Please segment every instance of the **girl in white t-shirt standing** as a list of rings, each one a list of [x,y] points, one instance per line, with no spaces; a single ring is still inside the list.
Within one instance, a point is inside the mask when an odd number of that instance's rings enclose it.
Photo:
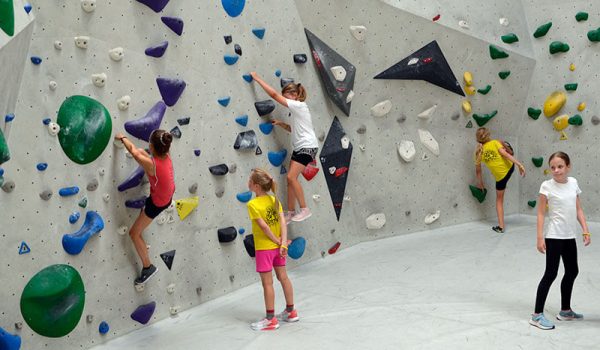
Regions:
[[[273,88],[266,83],[258,76],[256,72],[251,72],[252,77],[265,91],[268,95],[276,101],[290,110],[291,120],[291,125],[276,119],[271,122],[291,133],[293,151],[289,168],[287,174],[288,204],[288,210],[285,214],[285,218],[286,222],[293,221],[299,222],[304,220],[312,215],[306,204],[304,193],[298,178],[308,164],[315,160],[318,150],[318,141],[313,128],[311,114],[305,101],[306,97],[306,91],[301,84],[290,83],[284,86],[280,94]],[[296,200],[300,205],[300,212],[295,212]]]
[[[556,152],[550,156],[549,163],[553,178],[543,182],[540,188],[537,219],[537,248],[539,252],[546,255],[546,269],[543,277],[538,286],[534,313],[528,323],[542,329],[555,329],[554,324],[544,317],[543,309],[550,287],[557,275],[561,256],[563,261],[565,273],[561,283],[561,310],[557,316],[560,321],[583,320],[583,315],[574,312],[571,308],[570,302],[574,281],[578,274],[576,238],[577,220],[583,229],[583,241],[585,246],[590,244],[591,240],[583,210],[580,203],[579,195],[581,191],[575,178],[567,176],[571,168],[569,156],[562,152]],[[547,206],[549,222],[544,233],[544,221]]]

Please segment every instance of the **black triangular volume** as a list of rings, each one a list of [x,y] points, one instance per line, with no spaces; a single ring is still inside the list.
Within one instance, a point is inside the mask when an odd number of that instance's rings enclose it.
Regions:
[[[320,159],[323,171],[330,194],[338,222],[340,217],[350,165],[353,148],[351,142],[347,149],[342,148],[341,139],[346,134],[338,118],[335,117],[326,138],[320,155]],[[332,174],[329,171],[330,167],[335,167],[337,171]]]
[[[307,29],[304,30],[306,34],[312,55],[323,84],[329,97],[335,104],[339,108],[348,116],[350,115],[351,101],[347,102],[348,95],[353,89],[356,71],[356,67],[322,41]],[[340,66],[344,68],[346,72],[346,78],[342,81],[337,81],[331,71],[331,67]]]
[[[423,80],[465,97],[465,95],[460,85],[448,63],[437,42],[434,40],[409,56],[405,58],[391,67],[374,77],[374,79],[389,79],[412,80]]]
[[[173,250],[160,254],[161,259],[162,259],[169,270],[171,270],[171,269],[174,259],[176,251],[177,250]]]

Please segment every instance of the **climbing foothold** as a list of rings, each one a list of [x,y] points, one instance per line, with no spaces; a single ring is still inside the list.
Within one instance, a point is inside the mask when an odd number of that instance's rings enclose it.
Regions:
[[[218,103],[224,107],[226,107],[229,103],[231,99],[229,96],[225,96],[227,97],[222,97],[218,99]]]
[[[153,11],[157,13],[163,10],[170,0],[136,0],[136,1],[145,5],[152,9]]]
[[[282,70],[278,69],[275,71],[275,76],[277,77],[281,77],[282,72],[280,71]]]
[[[274,101],[269,99],[270,100],[265,100],[256,102],[254,103],[256,111],[257,111],[258,115],[262,117],[267,115],[274,111],[275,107],[276,107]]]
[[[560,91],[556,91],[549,95],[544,103],[544,115],[547,117],[551,117],[555,115],[565,104],[567,99],[566,94]]]
[[[439,145],[437,141],[436,141],[429,131],[421,129],[418,129],[419,137],[422,144],[435,155],[439,155],[440,153]]]
[[[511,33],[501,36],[501,39],[504,43],[511,44],[515,42],[518,42],[519,40],[516,34],[512,33]]]
[[[180,79],[168,78],[163,78],[159,77],[156,80],[160,93],[166,105],[171,107],[175,105],[179,99],[184,90],[186,86],[186,82]]]
[[[128,109],[131,101],[131,97],[127,95],[124,95],[117,100],[117,105],[119,110],[123,111]]]
[[[250,191],[245,191],[247,192],[242,192],[237,194],[236,197],[238,200],[239,201],[243,203],[247,203],[252,197],[252,192]]]
[[[132,199],[126,200],[125,203],[125,207],[135,209],[141,209],[145,206],[145,202],[147,198],[146,196],[143,196]],[[104,199],[107,200],[106,193]],[[110,199],[110,197],[107,198]]]
[[[144,325],[148,323],[152,317],[153,314],[155,310],[156,304],[154,301],[153,302],[143,305],[137,307],[136,309],[130,316],[133,320],[138,322]],[[140,2],[142,1],[140,0],[136,0]]]
[[[87,49],[89,44],[90,38],[87,36],[75,36],[74,39],[75,45],[79,48],[83,49]]]
[[[227,65],[232,65],[236,63],[238,61],[239,57],[240,56],[236,55],[225,54],[224,56],[224,60]]]
[[[581,102],[578,106],[578,108],[577,106],[578,111],[582,111],[585,110],[586,106],[587,105],[583,102]]]
[[[432,21],[436,22],[437,21],[442,17],[440,16],[442,15],[438,14],[432,18]]]
[[[499,18],[499,23],[504,26],[508,26],[509,24],[509,20],[506,18]]]
[[[531,200],[527,202],[528,206],[532,208],[534,208],[536,205],[536,200]]]
[[[349,29],[352,35],[355,39],[359,41],[363,41],[364,40],[366,35],[367,29],[366,27],[361,25],[356,26],[352,24],[349,28]]]
[[[252,32],[257,38],[262,39],[264,38],[265,32],[265,28],[256,28],[252,29]]]
[[[237,171],[237,165],[236,163],[232,163],[228,166],[229,170],[229,173],[233,174],[234,173]]]
[[[475,186],[471,185],[469,185],[470,190],[474,198],[475,197],[477,199],[479,203],[481,203],[485,200],[487,193],[487,189],[481,189]]]
[[[258,154],[262,153],[262,151],[259,153],[257,136],[254,130],[250,130],[243,132],[239,133],[235,140],[233,148],[236,150],[243,150],[241,151],[251,150],[257,148],[256,152]]]
[[[569,83],[564,85],[565,90],[570,91],[576,91],[578,86],[578,83]]]
[[[167,49],[169,44],[168,41],[164,41],[154,46],[149,47],[145,49],[145,54],[152,57],[159,58],[163,56]]]
[[[597,125],[600,124],[600,117],[599,117],[596,115],[594,115],[591,119],[591,121],[593,125]]]
[[[82,8],[85,12],[89,13],[93,12],[96,8],[96,0],[81,0],[81,6]]]
[[[252,76],[249,74],[243,74],[242,77],[246,82],[251,83],[253,80]]]
[[[472,85],[470,86],[466,86],[464,89],[465,93],[470,96],[474,95],[476,93],[476,89],[474,85],[473,87]]]
[[[575,71],[576,67],[575,64],[571,63],[569,67],[570,72],[571,71]]]
[[[61,188],[59,191],[59,195],[63,197],[70,196],[77,194],[79,192],[79,188],[76,186],[71,186],[73,187],[69,187]]]
[[[107,77],[108,76],[104,73],[98,73],[96,74],[92,74],[91,77],[92,82],[94,86],[99,87],[104,87],[106,83]]]
[[[505,80],[511,73],[511,71],[502,71],[498,73],[499,77],[503,80]]]
[[[460,114],[459,113],[456,113],[452,114],[450,118],[451,118],[451,120],[455,121],[459,119],[460,118]]]
[[[198,188],[198,183],[194,183],[188,187],[188,192],[189,190],[190,194],[195,194],[197,192]]]
[[[462,107],[463,111],[467,114],[470,114],[472,110],[471,103],[467,100],[466,100],[462,102]]]
[[[237,55],[242,56],[242,49],[240,45],[238,44],[234,44],[234,51]]]
[[[7,193],[11,193],[15,189],[16,185],[14,181],[10,180],[8,180],[3,183],[1,187],[3,191]]]
[[[54,48],[57,50],[62,50],[63,45],[62,41],[57,40],[55,41],[54,42]]]
[[[225,35],[224,38],[225,44],[227,45],[231,43],[232,41],[232,36],[230,35]]]
[[[537,109],[530,107],[529,107],[527,111],[528,114],[532,119],[537,120],[541,114],[541,109]]]
[[[491,58],[494,59],[501,59],[509,57],[509,56],[510,55],[500,48],[494,45],[490,44],[489,46],[489,50]]]
[[[82,208],[86,208],[88,203],[87,197],[83,197],[78,203],[78,206]]]
[[[336,81],[344,82],[347,73],[344,67],[340,66],[334,66],[330,68],[330,70],[331,72]]]
[[[471,86],[473,84],[473,80],[472,73],[468,71],[465,71],[463,75],[463,79],[465,83],[467,86]]]
[[[373,214],[366,218],[366,225],[367,229],[372,230],[380,229],[385,225],[386,221],[386,217],[384,213],[375,213],[377,214]]]
[[[244,8],[245,4],[245,0],[221,0],[221,2],[222,6],[227,14],[231,17],[235,17],[239,16],[242,12]]]
[[[559,41],[553,41],[549,46],[549,50],[550,54],[554,54],[562,52],[568,52],[570,48],[569,45],[563,42]]]
[[[107,203],[108,203],[110,199],[110,195],[107,193],[105,193],[102,198],[103,198],[103,200]],[[126,203],[127,205],[127,202]]]
[[[437,108],[437,104],[436,104],[431,107],[418,114],[418,117],[423,119],[427,119],[431,117],[436,109]]]
[[[337,241],[331,248],[329,248],[328,252],[330,255],[335,254],[341,245],[341,242]]]
[[[481,94],[486,95],[490,91],[492,87],[491,85],[487,85],[486,87],[482,89],[478,89],[477,92]]]
[[[597,29],[588,31],[587,35],[588,39],[592,42],[600,42],[600,28]]]
[[[465,128],[473,128],[473,124],[471,120],[469,120],[466,125]]]
[[[107,322],[103,321],[99,324],[99,333],[103,335],[108,333],[110,329],[110,328]]]
[[[543,157],[532,157],[532,161],[535,166],[539,168],[540,167],[543,165]]]
[[[552,26],[552,22],[548,22],[548,23],[542,25],[537,28],[533,35],[535,38],[539,38],[545,36],[548,32],[549,30]]]
[[[232,226],[230,227],[229,227],[218,229],[218,239],[220,243],[225,243],[232,242],[236,238],[238,234],[236,228]]]
[[[440,216],[440,210],[438,210],[434,213],[430,213],[427,215],[426,216],[424,220],[425,224],[429,224],[428,225],[436,221]]]
[[[264,123],[259,124],[259,128],[265,135],[269,135],[273,129],[273,124],[269,121]]]
[[[0,130],[0,165],[10,160],[10,153],[8,145],[1,128]],[[0,175],[1,178],[3,176],[1,175]]]
[[[29,14],[30,13],[32,9],[32,5],[31,4],[27,2],[26,4],[25,2],[24,9],[27,14]]]
[[[79,212],[73,212],[69,217],[69,222],[72,224],[76,223],[79,219],[81,215]]]
[[[38,56],[31,56],[31,61],[34,65],[38,65],[41,64],[42,60],[42,58]]]
[[[568,140],[568,136],[567,135],[564,131],[560,131],[560,138],[558,138],[562,141],[564,141]]]
[[[583,124],[583,120],[581,116],[578,114],[576,114],[568,119],[568,123],[569,125],[580,126]]]
[[[73,233],[63,235],[62,242],[63,248],[68,254],[75,255],[79,254],[83,249],[85,245],[92,236],[97,234],[104,229],[104,221],[98,213],[94,211],[87,211],[84,223],[79,230]]]
[[[262,155],[263,151],[262,153],[262,149],[258,146],[257,146],[255,151],[255,155]]]
[[[277,167],[281,165],[285,159],[287,155],[287,151],[286,149],[282,149],[282,150],[275,152],[269,151],[268,154],[268,159],[271,164],[275,167]]]
[[[142,166],[138,166],[119,186],[118,184],[118,191],[121,192],[128,190],[128,189],[136,187],[140,185],[145,174],[145,170]]]
[[[350,103],[353,99],[353,98],[355,95],[354,91],[352,90],[351,89],[346,98],[346,103]]]
[[[346,135],[344,135],[340,140],[342,147],[342,149],[348,149],[350,144],[350,140],[348,136]]]
[[[470,29],[470,27],[467,22],[468,21],[462,20],[461,19],[458,23],[459,27],[466,29]]]
[[[568,127],[569,123],[569,116],[565,114],[557,117],[553,120],[553,126],[556,131],[561,131]]]
[[[161,21],[169,28],[178,35],[181,36],[183,31],[184,23],[182,19],[177,17],[175,17],[161,16]]]
[[[362,125],[355,131],[359,134],[365,134],[367,130],[367,128],[364,124]]]
[[[586,12],[578,12],[575,16],[575,17],[578,22],[582,21],[586,21],[588,18],[588,13]]]
[[[109,51],[109,57],[114,61],[121,61],[124,56],[124,49],[121,47],[117,47],[110,50]]]
[[[40,171],[45,171],[47,169],[48,165],[47,163],[38,163],[36,166],[37,170]]]
[[[477,114],[473,114],[473,118],[480,127],[484,126],[484,125],[492,119],[497,113],[497,111],[495,110],[488,114],[479,115]]]
[[[248,115],[243,115],[235,118],[236,123],[237,123],[242,126],[247,126],[248,120]]]
[[[371,114],[376,117],[380,117],[384,116],[390,112],[392,107],[392,102],[389,100],[385,100],[383,101],[378,103],[372,107],[371,108]]]
[[[56,136],[60,131],[60,125],[56,123],[52,122],[51,121],[48,125],[48,131],[51,136]]]
[[[56,90],[57,86],[57,82],[55,81],[50,81],[49,84],[49,89],[52,91]]]
[[[217,165],[216,165],[209,167],[209,170],[211,174],[217,176],[221,176],[226,175],[229,171],[228,166],[225,164],[219,164]]]
[[[307,58],[306,54],[295,54],[294,53],[293,58],[294,63],[301,64],[303,64],[307,62]]]
[[[87,188],[86,186],[87,191],[94,191],[98,188],[99,184],[98,180],[94,178],[87,184]]]
[[[173,264],[176,252],[176,250],[172,250],[164,253],[161,253],[160,256],[163,261],[169,270],[173,269],[172,268],[172,264]]]
[[[31,252],[30,247],[23,241],[22,241],[19,248],[19,255],[21,255],[26,254]],[[1,340],[0,342],[0,346],[2,344]]]
[[[51,190],[46,190],[42,192],[39,195],[41,199],[46,201],[50,199],[52,197],[53,193]]]

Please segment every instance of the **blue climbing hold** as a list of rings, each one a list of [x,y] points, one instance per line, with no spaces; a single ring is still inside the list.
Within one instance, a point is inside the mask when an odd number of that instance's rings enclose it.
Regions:
[[[226,64],[231,65],[235,64],[238,61],[239,57],[240,56],[236,55],[225,54],[224,56],[224,60]]]
[[[162,16],[161,18],[162,22],[174,32],[178,35],[181,36],[183,31],[184,23],[182,19],[180,18],[174,17]]]
[[[245,74],[242,76],[245,81],[249,83],[251,83],[253,80],[252,76],[249,74]]]
[[[178,126],[176,126],[170,130],[170,132],[172,135],[174,137],[180,139],[182,135],[181,131]]]
[[[45,171],[47,169],[48,165],[47,163],[38,163],[36,166],[37,170],[40,171]]]
[[[265,135],[269,135],[273,129],[273,124],[270,122],[267,122],[259,124],[259,128]]]
[[[285,159],[287,155],[287,151],[286,149],[282,149],[282,150],[276,152],[272,152],[272,151],[268,152],[268,159],[271,164],[276,167],[280,166],[283,162]]]
[[[238,231],[239,234],[241,235],[245,233],[245,229],[243,228],[239,228]]]
[[[149,138],[151,134],[155,129],[159,129],[166,110],[166,104],[162,101],[158,101],[150,110],[145,116],[136,120],[128,121],[124,125],[125,130],[136,138],[149,142]]]
[[[19,255],[21,255],[26,254],[31,252],[31,251],[28,245],[23,241],[22,240],[19,250]]]
[[[80,217],[80,213],[78,212],[73,212],[69,217],[69,221],[71,224],[75,224],[79,219]]]
[[[245,191],[247,192],[242,192],[237,194],[236,197],[239,201],[243,203],[247,203],[252,197],[252,192],[250,191]]]
[[[44,118],[42,121],[44,125],[49,125],[50,121],[51,123],[51,118]]]
[[[61,188],[59,191],[59,195],[63,197],[70,196],[77,194],[79,192],[79,188],[76,186],[71,187]]]
[[[125,205],[127,208],[140,209],[144,207],[147,196],[143,196],[135,199],[126,200]]]
[[[226,107],[229,103],[231,99],[228,95],[227,97],[223,97],[218,99],[218,103],[223,106]]]
[[[288,256],[293,259],[299,259],[303,254],[305,250],[306,244],[306,240],[302,237],[298,237],[294,239],[288,247]]]
[[[0,328],[0,349],[5,350],[19,350],[21,346],[21,337],[18,335],[14,335],[10,333],[9,333],[1,327]]]
[[[128,189],[139,186],[145,174],[144,168],[142,166],[138,166],[129,176],[128,178],[121,183],[118,187],[118,192],[122,192]]]
[[[167,106],[171,106],[175,105],[183,92],[186,86],[186,82],[180,79],[160,78],[159,76],[156,80],[159,90],[164,102]]]
[[[38,56],[31,56],[31,61],[34,65],[38,65],[42,62],[42,58]]]
[[[287,171],[286,167],[282,164],[280,170],[280,174],[286,174],[287,172]]]
[[[94,211],[88,211],[83,225],[78,231],[71,234],[67,234],[63,235],[62,242],[63,248],[68,254],[75,255],[79,254],[89,239],[94,235],[99,233],[104,227],[104,222],[100,215]]]
[[[168,41],[164,41],[159,44],[154,46],[149,47],[145,50],[145,54],[149,56],[159,58],[163,56],[168,46]]]
[[[148,323],[152,316],[155,310],[156,305],[155,301],[147,304],[139,306],[130,316],[132,319],[144,325]]]
[[[170,0],[135,0],[147,6],[157,13],[163,10]]]
[[[237,123],[242,126],[247,126],[248,122],[248,115],[243,115],[236,118],[235,119],[236,123]]]
[[[107,322],[103,321],[102,321],[99,326],[99,333],[101,334],[105,334],[109,332],[110,328]]]
[[[32,9],[32,5],[29,3],[25,3],[24,8],[25,12],[28,14],[30,13]]]
[[[265,28],[254,28],[256,29],[252,29],[252,33],[257,37],[262,40],[265,34]]]
[[[280,77],[282,73],[281,70],[277,69],[275,72],[275,76],[278,77]]]
[[[6,123],[11,122],[15,119],[15,115],[12,113],[10,113],[5,116],[5,121]]]
[[[201,152],[201,151],[200,149],[196,149],[195,148],[194,153],[197,157],[200,156]]]
[[[245,0],[222,0],[222,5],[226,13],[231,17],[235,17],[239,16],[242,12],[244,8],[245,4]]]
[[[190,122],[190,117],[185,117],[177,119],[178,124],[182,126],[184,125],[188,125]]]
[[[2,177],[4,173],[4,169],[2,168],[0,168],[0,177]]]

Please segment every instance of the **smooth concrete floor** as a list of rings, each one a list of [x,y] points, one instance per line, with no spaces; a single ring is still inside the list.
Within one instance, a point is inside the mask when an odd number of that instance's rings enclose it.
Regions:
[[[507,219],[507,232],[501,235],[490,230],[493,222],[478,222],[420,232],[364,243],[339,251],[335,254],[299,267],[290,272],[295,291],[296,304],[301,320],[296,323],[283,323],[277,331],[259,332],[250,330],[249,323],[265,316],[259,275],[255,284],[148,326],[94,348],[98,350],[117,349],[261,349],[557,349],[600,349],[600,239],[592,235],[592,244],[586,248],[578,239],[579,271],[572,298],[572,309],[585,315],[584,321],[560,322],[554,318],[560,307],[560,279],[563,273],[562,266],[548,296],[545,312],[548,318],[555,320],[556,330],[544,331],[528,325],[528,320],[533,309],[536,289],[545,267],[545,257],[536,250],[535,216],[512,216]],[[276,283],[276,313],[285,305],[280,286]],[[600,224],[590,223],[590,232],[599,232]]]

